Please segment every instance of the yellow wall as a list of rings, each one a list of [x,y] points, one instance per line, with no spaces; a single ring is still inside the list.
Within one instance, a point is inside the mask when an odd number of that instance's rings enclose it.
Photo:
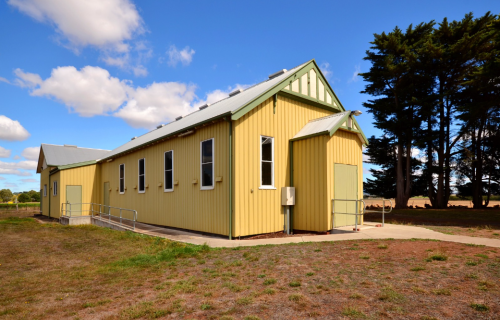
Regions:
[[[49,174],[50,168],[47,168],[41,172],[40,183],[40,188],[42,191],[40,195],[41,195],[42,201],[42,206],[41,211],[42,209],[42,214],[48,216],[49,214],[49,199],[50,195],[49,184]],[[47,195],[45,198],[43,195],[43,191],[44,185],[47,185]]]
[[[194,134],[179,138],[172,138],[122,156],[101,164],[101,178],[99,184],[102,190],[103,183],[109,181],[111,190],[110,195],[110,205],[112,206],[138,210],[138,221],[148,223],[168,226],[217,234],[228,235],[229,223],[228,211],[229,207],[229,174],[228,170],[229,154],[229,123],[221,120],[217,123],[197,128]],[[200,190],[200,142],[214,137],[215,154],[214,159],[214,177],[222,177],[222,182],[215,182],[214,190]],[[174,187],[174,192],[164,192],[163,182],[164,178],[164,151],[174,150],[174,180],[180,183]],[[138,161],[141,157],[146,159],[146,175],[145,179],[147,188],[145,193],[139,193],[134,187],[138,186]],[[119,167],[121,163],[125,163],[125,182],[126,190],[124,194],[119,194]],[[99,190],[99,203],[103,202],[103,194]],[[195,178],[199,182],[196,184],[191,183]]]
[[[327,204],[328,200],[327,188],[328,180],[327,174],[328,170],[328,166],[334,165],[327,161],[327,144],[330,138],[327,134],[297,141],[293,143],[294,186],[296,189],[296,204],[293,210],[293,217],[294,229],[300,230],[319,231],[328,231],[328,220],[327,216],[328,210]]]
[[[334,163],[353,165],[358,166],[358,199],[362,199],[363,195],[363,176],[362,153],[362,143],[357,134],[342,130],[338,130],[329,140],[327,144],[327,160],[329,164],[327,174],[328,180],[327,184],[328,188],[327,194],[328,200],[328,225],[331,229],[332,222],[331,218],[332,206],[331,199],[335,199],[334,188]]]
[[[60,180],[61,180],[59,188],[60,201],[58,204],[57,209],[55,204],[51,202],[51,210],[53,214],[57,214],[58,215],[53,217],[60,217],[61,203],[66,202],[66,186],[77,185],[82,185],[82,203],[99,203],[99,196],[101,192],[99,178],[100,180],[100,166],[96,165],[90,165],[63,170],[58,173],[61,177]],[[87,204],[88,205],[82,205],[82,215],[90,215],[91,206]],[[98,207],[94,205],[94,210],[98,211]],[[52,180],[55,175],[50,177],[52,182]]]
[[[283,230],[284,217],[281,202],[281,188],[290,185],[290,166],[289,141],[309,120],[329,115],[334,111],[318,108],[278,95],[278,98],[275,115],[273,111],[273,97],[267,100],[233,123],[233,148],[234,152],[233,165],[234,190],[233,195],[233,236],[241,236],[272,232]],[[260,135],[264,135],[274,137],[275,171],[275,184],[276,190],[259,190],[260,182]]]
[[[55,218],[59,218],[60,216],[60,200],[61,182],[60,175],[61,177],[61,173],[60,171],[50,176],[50,185],[48,189],[48,193],[47,198],[51,197],[50,198],[50,217]],[[57,181],[58,186],[58,190],[57,195],[53,195],[53,185],[54,181]]]

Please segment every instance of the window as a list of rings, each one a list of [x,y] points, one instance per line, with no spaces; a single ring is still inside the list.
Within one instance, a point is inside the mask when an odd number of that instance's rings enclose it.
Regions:
[[[43,196],[46,197],[47,195],[47,185],[45,184],[43,188]]]
[[[213,177],[214,169],[213,165],[214,163],[214,139],[210,139],[201,142],[201,190],[212,189],[214,188],[214,181]]]
[[[173,178],[174,180],[173,171],[173,163],[174,159],[173,150],[164,153],[164,172],[165,170],[164,179],[164,191],[166,192],[173,191]]]
[[[265,189],[268,188],[274,189],[274,138],[271,137],[261,136],[261,188]]]
[[[120,194],[124,194],[125,192],[125,171],[125,164],[120,164],[119,169],[119,190]]]
[[[138,192],[140,193],[144,193],[145,191],[145,158],[141,158],[143,159],[139,159],[138,164]]]
[[[53,195],[56,196],[57,194],[57,190],[58,192],[57,187],[57,181],[54,181],[53,184]]]

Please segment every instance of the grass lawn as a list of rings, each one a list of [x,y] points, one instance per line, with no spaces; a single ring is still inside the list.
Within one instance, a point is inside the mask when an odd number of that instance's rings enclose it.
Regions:
[[[500,239],[500,210],[488,209],[403,209],[401,210],[393,210],[390,214],[385,214],[385,223],[418,225],[429,229],[447,234]],[[365,214],[365,221],[381,222],[381,213],[369,213]]]
[[[450,319],[496,319],[500,317],[500,250],[486,247],[422,240],[347,241],[220,249],[182,244],[163,239],[91,226],[70,227],[54,223],[40,223],[29,217],[8,218],[3,213],[0,217],[0,319],[149,319],[158,318],[195,319],[345,319]]]

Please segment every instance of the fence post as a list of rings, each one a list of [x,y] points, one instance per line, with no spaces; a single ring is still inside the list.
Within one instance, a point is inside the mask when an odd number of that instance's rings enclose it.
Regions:
[[[120,224],[122,224],[122,210],[120,207]]]
[[[360,200],[356,200],[355,203],[356,206],[355,211],[355,232],[359,231],[358,230],[358,219],[357,221],[358,217],[358,201]]]
[[[382,227],[384,227],[385,223],[385,217],[384,219],[385,211],[385,199],[383,199],[383,203],[382,218]]]

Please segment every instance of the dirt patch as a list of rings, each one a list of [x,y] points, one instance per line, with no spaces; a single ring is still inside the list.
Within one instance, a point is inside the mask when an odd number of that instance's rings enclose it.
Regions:
[[[432,318],[491,319],[500,318],[500,250],[486,247],[431,241],[409,241],[390,240],[308,243],[226,249],[211,249],[177,243],[164,239],[88,226],[64,226],[54,223],[41,224],[29,218],[0,219],[2,242],[0,249],[0,276],[2,283],[0,294],[0,316],[4,319],[34,318],[67,319],[147,319],[160,318],[191,319],[323,319],[357,318],[414,319]]]

